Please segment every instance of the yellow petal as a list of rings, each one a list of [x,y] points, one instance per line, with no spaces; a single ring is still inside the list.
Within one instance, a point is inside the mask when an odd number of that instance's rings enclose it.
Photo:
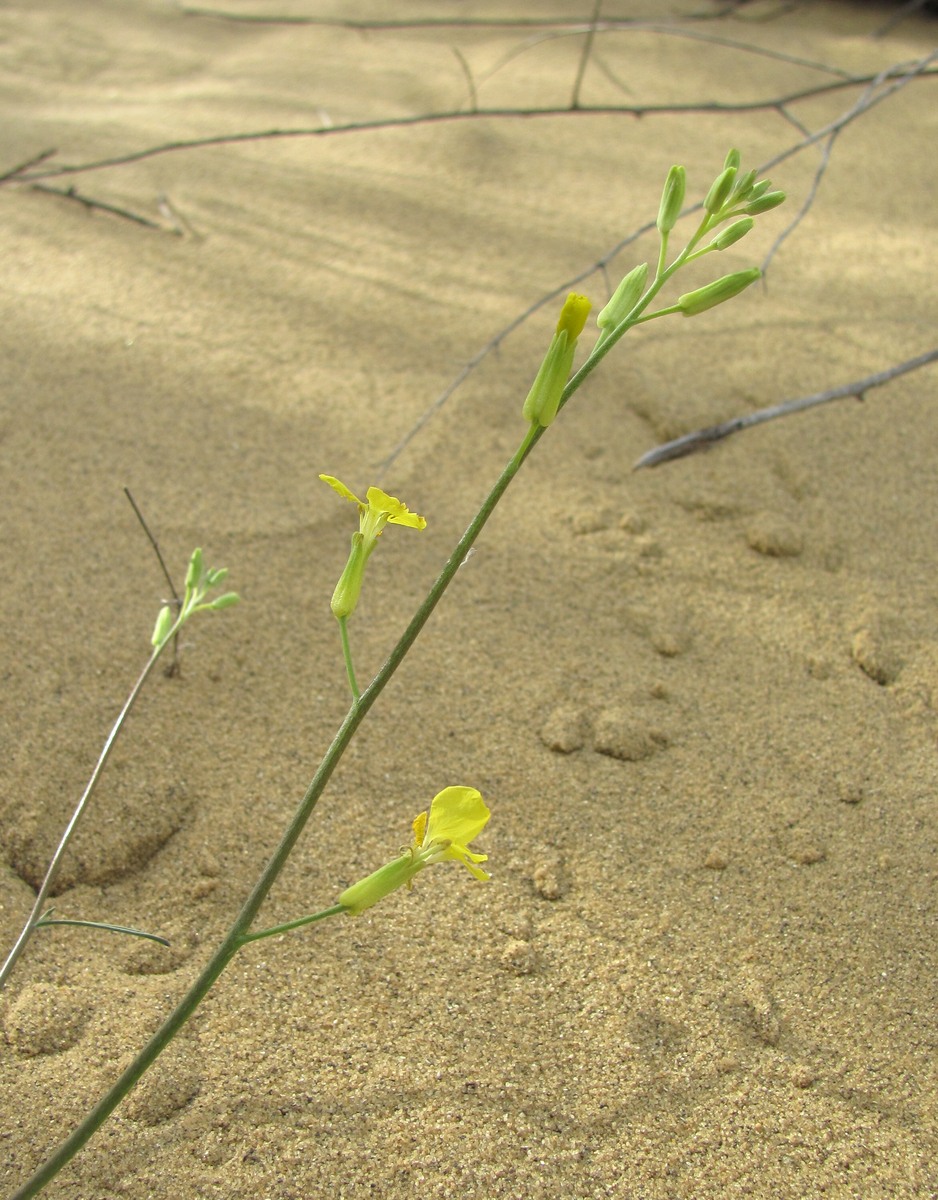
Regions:
[[[489,820],[490,812],[478,791],[472,787],[448,787],[436,795],[431,803],[427,825],[422,843],[426,845],[433,841],[447,841],[463,849],[479,834]]]
[[[461,862],[477,880],[484,881],[490,879],[490,873],[474,865],[480,862],[487,861],[488,856],[484,854],[479,854],[469,851],[463,846],[452,844],[442,857]]]
[[[591,308],[591,303],[586,296],[574,293],[569,293],[562,309],[556,329],[557,334],[566,330],[571,341],[575,342],[583,330]]]
[[[405,504],[396,498],[389,495],[377,487],[370,487],[367,492],[368,505],[374,511],[387,515],[388,523],[400,524],[414,528],[424,529],[427,521],[416,513],[411,513]]]
[[[413,822],[413,829],[415,844],[417,847],[422,846],[427,825],[428,815],[425,810],[415,818]]]
[[[319,478],[325,482],[342,497],[355,503],[362,507],[366,507],[364,503],[360,500],[340,481],[334,477],[324,474],[320,474]]]

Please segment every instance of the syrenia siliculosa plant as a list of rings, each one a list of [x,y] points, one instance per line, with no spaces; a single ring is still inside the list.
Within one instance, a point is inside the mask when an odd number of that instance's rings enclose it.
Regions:
[[[590,300],[575,292],[568,296],[521,410],[526,429],[518,446],[451,553],[401,637],[367,687],[359,689],[351,663],[346,624],[361,597],[366,563],[387,525],[396,524],[422,530],[426,521],[379,487],[369,488],[363,501],[331,475],[321,478],[358,509],[358,529],[353,532],[349,556],[332,596],[332,610],[339,623],[351,696],[350,706],[281,839],[230,928],[183,999],[90,1114],[13,1197],[18,1200],[35,1195],[89,1139],[193,1013],[232,959],[253,942],[339,914],[358,915],[410,884],[428,865],[447,860],[461,862],[476,880],[489,877],[478,864],[487,856],[468,848],[487,823],[490,813],[480,794],[471,787],[445,787],[415,822],[413,843],[372,874],[341,892],[333,906],[276,926],[253,930],[258,913],[307,823],[336,766],[362,721],[408,652],[522,464],[574,394],[617,343],[632,327],[674,313],[693,318],[739,295],[761,276],[757,267],[730,272],[680,295],[666,307],[652,307],[660,292],[685,265],[738,244],[750,232],[757,217],[780,204],[786,197],[753,171],[741,173],[739,152],[732,150],[706,195],[696,227],[680,250],[669,258],[670,241],[684,211],[686,180],[684,167],[673,166],[665,181],[656,223],[659,243],[656,265],[641,263],[626,274],[597,316],[598,336],[577,370],[573,367],[591,310]],[[166,639],[173,625],[165,614],[157,628],[157,639]],[[215,608],[232,601],[219,597]],[[200,594],[195,605],[207,604]]]

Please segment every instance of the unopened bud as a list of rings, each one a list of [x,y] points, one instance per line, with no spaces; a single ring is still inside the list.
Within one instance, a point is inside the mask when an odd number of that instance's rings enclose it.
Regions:
[[[203,557],[201,548],[196,548],[192,553],[187,570],[185,585],[187,590],[193,591],[201,584],[203,573]]]
[[[173,624],[173,619],[172,612],[169,606],[163,606],[159,612],[151,639],[151,644],[158,649],[166,640],[169,634]]]
[[[524,418],[543,427],[549,426],[557,414],[564,389],[571,371],[577,338],[584,328],[591,306],[587,298],[575,293],[570,293],[562,309],[555,333],[523,406],[522,411]]]
[[[662,193],[657,221],[657,228],[662,235],[669,233],[673,228],[677,221],[684,203],[686,184],[686,175],[685,168],[679,165],[675,165],[670,168]]]
[[[731,204],[740,203],[748,199],[751,194],[751,190],[756,180],[756,174],[755,170],[750,170],[735,181],[730,198]]]
[[[746,270],[730,274],[705,286],[680,296],[677,302],[677,308],[686,316],[693,316],[703,312],[736,296],[762,276],[759,267]]]
[[[751,202],[759,198],[769,190],[771,186],[770,180],[767,179],[754,183],[744,198]]]
[[[574,343],[583,331],[592,306],[590,301],[585,296],[570,292],[567,297],[560,314],[556,328],[557,334],[566,331],[570,340]]]
[[[764,193],[746,206],[745,213],[755,216],[768,211],[778,206],[784,202],[787,194],[779,190]]]
[[[739,220],[730,225],[714,238],[711,244],[716,250],[721,251],[725,249],[741,239],[752,229],[754,222],[753,218],[747,217]]]
[[[219,610],[234,606],[240,601],[240,597],[237,593],[229,592],[217,597],[206,606],[213,610]]]
[[[626,318],[640,298],[644,289],[648,272],[648,263],[642,263],[627,274],[622,280],[607,304],[597,316],[597,324],[602,330],[615,328]]]
[[[736,166],[728,166],[720,174],[711,186],[704,203],[705,209],[711,214],[716,214],[722,209],[729,195],[736,177],[737,171]]]

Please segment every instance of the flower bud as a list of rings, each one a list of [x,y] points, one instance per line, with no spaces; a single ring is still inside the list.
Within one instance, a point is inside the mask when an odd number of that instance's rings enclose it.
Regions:
[[[677,302],[677,308],[686,316],[693,316],[703,312],[736,296],[762,275],[759,267],[750,269],[730,274],[705,286],[680,296]]]
[[[686,175],[685,168],[680,165],[675,165],[670,168],[662,193],[657,220],[657,228],[662,235],[666,235],[672,230],[678,219],[684,203],[686,184]]]
[[[522,411],[524,418],[546,428],[556,416],[562,395],[572,367],[577,338],[584,328],[591,306],[587,298],[575,293],[570,293],[562,309],[555,333],[523,406]]]
[[[642,263],[631,271],[623,278],[610,300],[597,316],[597,325],[603,330],[616,328],[628,315],[640,298],[644,289],[648,272],[648,263]]]
[[[192,553],[188,567],[185,583],[186,590],[193,591],[201,584],[203,573],[203,557],[201,548],[196,548]]]
[[[591,303],[585,296],[575,293],[569,293],[562,308],[556,328],[557,334],[566,331],[571,340],[574,344],[585,326],[591,307]]]
[[[755,216],[768,211],[778,206],[784,202],[786,198],[786,193],[779,190],[766,192],[747,205],[745,211],[747,214]]]
[[[737,168],[733,166],[728,166],[720,174],[711,186],[704,203],[705,210],[711,214],[716,214],[722,209],[730,193],[737,174]]]
[[[228,592],[217,597],[206,606],[213,611],[221,610],[230,607],[240,602],[240,595],[234,592]]]
[[[759,198],[768,191],[771,186],[770,180],[766,179],[757,182],[753,184],[746,194],[745,199],[751,202]]]
[[[722,231],[713,239],[711,244],[716,250],[721,251],[738,241],[752,229],[755,220],[748,217],[739,220],[730,225]]]
[[[755,170],[750,170],[736,180],[729,199],[732,204],[741,203],[749,197],[756,178],[756,174]]]
[[[158,649],[166,640],[172,628],[173,622],[172,612],[169,606],[163,606],[159,612],[151,639],[151,644]]]
[[[724,164],[724,169],[731,167],[738,170],[741,162],[741,158],[739,150],[735,148],[731,148],[727,154]]]

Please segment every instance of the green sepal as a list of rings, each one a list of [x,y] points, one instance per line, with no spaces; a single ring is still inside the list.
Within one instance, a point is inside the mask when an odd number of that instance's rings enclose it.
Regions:
[[[409,883],[426,864],[409,851],[408,851],[342,892],[338,898],[338,903],[344,907],[350,916],[358,915],[401,887]]]

